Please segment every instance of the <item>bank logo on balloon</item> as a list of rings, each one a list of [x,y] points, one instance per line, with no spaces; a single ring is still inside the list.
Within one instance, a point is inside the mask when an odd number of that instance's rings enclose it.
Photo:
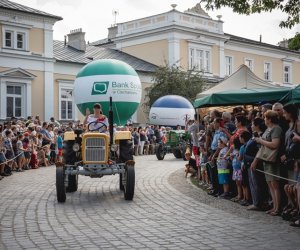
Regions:
[[[94,82],[92,91],[91,95],[104,95],[106,94],[108,89],[109,81],[105,81],[101,82]]]

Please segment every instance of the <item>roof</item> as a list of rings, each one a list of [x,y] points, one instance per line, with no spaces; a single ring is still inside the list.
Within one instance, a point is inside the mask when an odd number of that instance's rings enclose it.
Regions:
[[[0,8],[5,9],[17,11],[26,13],[33,14],[46,17],[53,18],[58,20],[62,20],[63,18],[59,16],[53,15],[42,11],[25,6],[11,1],[5,0],[1,0],[0,3]]]
[[[279,102],[285,104],[285,105],[288,104],[300,104],[300,85],[297,86],[290,90],[289,91],[286,95],[279,100]]]
[[[197,93],[197,98],[205,96],[222,91],[225,89],[236,90],[242,89],[243,88],[247,89],[262,88],[271,88],[269,89],[281,88],[281,86],[274,85],[268,82],[261,79],[252,72],[245,64],[241,65],[237,71],[236,71],[231,75],[215,86],[205,91],[198,94]]]
[[[114,42],[110,39],[106,38],[102,39],[89,43],[91,44],[89,45],[97,46],[109,44],[113,43]]]
[[[193,104],[195,109],[196,108],[208,107],[227,106],[238,105],[257,104],[267,102],[273,103],[280,100],[284,96],[289,93],[290,89],[282,87],[281,88],[275,89],[266,88],[248,89],[245,88],[232,90],[228,90],[215,93],[196,99]]]
[[[157,66],[153,64],[118,50],[93,46],[86,44],[86,51],[81,51],[67,45],[62,41],[54,40],[53,49],[54,54],[54,58],[58,61],[67,62],[73,63],[86,64],[94,60],[103,59],[115,59],[120,60],[125,62],[131,66],[137,71],[148,72],[153,72],[157,70]]]
[[[248,44],[252,44],[253,45],[265,47],[273,49],[280,50],[287,52],[296,53],[296,54],[300,54],[300,51],[292,50],[281,46],[275,45],[270,44],[261,42],[260,41],[252,40],[247,38],[241,37],[234,35],[226,33],[223,34],[231,37],[230,38],[229,41],[234,41]]]

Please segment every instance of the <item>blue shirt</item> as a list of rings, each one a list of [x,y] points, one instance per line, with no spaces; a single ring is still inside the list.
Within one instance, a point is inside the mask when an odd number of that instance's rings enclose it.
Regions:
[[[63,141],[61,136],[58,136],[57,139],[57,147],[58,149],[62,149],[63,147]]]
[[[211,149],[215,151],[216,150],[217,150],[218,145],[218,141],[220,137],[224,137],[227,138],[226,134],[220,130],[216,130],[214,134],[213,139],[211,145]]]
[[[238,158],[239,154],[239,151],[235,149],[234,148],[232,155],[233,153],[232,166],[234,170],[240,170],[241,168],[241,160],[240,162]]]

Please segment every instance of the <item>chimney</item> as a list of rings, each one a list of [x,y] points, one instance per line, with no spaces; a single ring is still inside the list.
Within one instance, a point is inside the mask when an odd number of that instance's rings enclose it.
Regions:
[[[262,35],[260,33],[259,40],[261,44],[262,41]]]
[[[70,34],[66,35],[68,36],[68,46],[69,46],[76,49],[81,51],[85,51],[86,50],[85,33],[84,31],[83,33],[81,28],[79,29],[72,30],[71,29]]]
[[[286,48],[288,48],[288,44],[289,40],[288,39],[284,39],[278,43],[278,46]]]

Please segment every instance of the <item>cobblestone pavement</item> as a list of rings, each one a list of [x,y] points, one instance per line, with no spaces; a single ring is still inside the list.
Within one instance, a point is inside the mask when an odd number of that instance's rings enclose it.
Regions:
[[[207,196],[203,191],[190,184],[184,177],[183,171],[184,161],[175,159],[172,155],[167,155],[165,161],[159,161],[153,156],[136,157],[136,190],[134,200],[130,202],[124,200],[122,192],[118,190],[118,176],[109,176],[99,179],[92,179],[88,177],[79,176],[79,187],[77,192],[67,195],[66,203],[58,204],[56,200],[55,181],[55,167],[50,167],[27,171],[23,173],[17,173],[0,181],[0,249],[101,249],[105,248],[114,249],[272,249],[299,249],[300,241],[300,230],[291,227],[279,217],[268,216],[261,212],[249,212],[240,206],[229,201],[221,200]]]

